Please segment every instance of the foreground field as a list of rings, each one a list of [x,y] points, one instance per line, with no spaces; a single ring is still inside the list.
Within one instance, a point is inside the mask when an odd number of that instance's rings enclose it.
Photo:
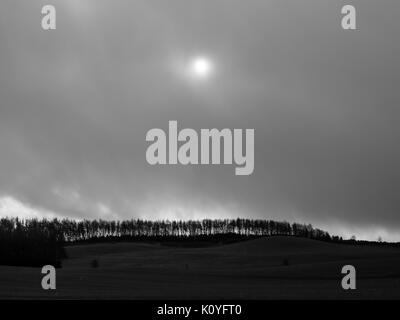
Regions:
[[[42,291],[40,268],[34,268],[0,266],[0,298],[49,299],[192,299],[200,298],[211,299],[400,299],[400,249],[381,246],[358,246],[329,243],[306,239],[287,237],[272,237],[204,248],[184,248],[168,247],[154,244],[132,243],[96,244],[73,246],[67,248],[69,259],[64,261],[63,268],[57,270],[57,291]],[[357,272],[357,290],[345,291],[341,288],[341,267],[347,264],[355,265]],[[97,260],[98,268],[93,267],[93,260]]]

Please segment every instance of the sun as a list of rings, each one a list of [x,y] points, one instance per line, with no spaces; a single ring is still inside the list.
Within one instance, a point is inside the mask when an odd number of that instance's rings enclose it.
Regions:
[[[212,62],[209,58],[201,56],[192,59],[189,64],[189,71],[191,75],[195,78],[200,79],[205,79],[209,78],[212,74],[214,70],[214,66]]]

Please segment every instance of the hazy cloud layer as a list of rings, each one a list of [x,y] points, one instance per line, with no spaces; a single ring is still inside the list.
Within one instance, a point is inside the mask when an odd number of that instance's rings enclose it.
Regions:
[[[356,233],[363,237],[373,238],[380,234],[389,239],[399,239],[400,215],[400,89],[400,2],[396,0],[369,1],[352,1],[358,11],[358,31],[343,31],[340,26],[342,1],[220,0],[211,1],[163,0],[53,0],[57,10],[57,31],[43,32],[40,27],[42,1],[5,0],[0,5],[0,214],[5,214],[15,200],[46,214],[84,218],[142,218],[260,217],[313,223],[335,233]],[[252,176],[234,176],[234,166],[151,166],[146,163],[146,131],[158,127],[167,130],[169,120],[178,120],[179,128],[255,128],[255,169]],[[196,83],[182,76],[180,65],[197,53],[209,56],[215,63],[215,75],[208,82]]]

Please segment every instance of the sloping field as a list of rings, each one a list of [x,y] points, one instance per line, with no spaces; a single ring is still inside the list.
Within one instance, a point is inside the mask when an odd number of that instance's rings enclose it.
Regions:
[[[64,261],[63,268],[57,270],[57,290],[52,292],[41,290],[41,270],[37,268],[10,267],[0,266],[0,298],[59,298],[186,299],[204,298],[209,299],[309,299],[400,298],[400,249],[381,246],[366,246],[328,243],[307,239],[288,237],[270,237],[230,244],[204,248],[181,248],[167,247],[155,244],[133,243],[100,244],[80,245],[67,247],[69,259]],[[357,272],[357,289],[353,291],[346,291],[341,288],[341,267],[347,264],[355,265]],[[97,260],[99,266],[93,269],[92,260]]]

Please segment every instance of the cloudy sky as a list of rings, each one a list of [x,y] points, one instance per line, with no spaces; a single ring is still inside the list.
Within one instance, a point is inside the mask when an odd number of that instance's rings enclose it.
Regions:
[[[0,10],[0,215],[119,219],[135,217],[190,219],[194,218],[245,217],[307,222],[336,234],[371,239],[400,240],[400,22],[400,2],[396,0],[352,0],[357,10],[357,31],[341,30],[341,7],[347,3],[335,0],[212,0],[70,0],[66,1],[2,0]],[[146,161],[146,132],[153,128],[168,129],[168,120],[177,120],[179,128],[255,128],[255,170],[251,176],[234,176],[234,166],[150,166]],[[207,57],[214,65],[213,75],[201,80],[190,78],[185,70],[186,62],[199,55]],[[41,7],[51,2],[57,8],[57,30],[44,32],[41,27]]]

